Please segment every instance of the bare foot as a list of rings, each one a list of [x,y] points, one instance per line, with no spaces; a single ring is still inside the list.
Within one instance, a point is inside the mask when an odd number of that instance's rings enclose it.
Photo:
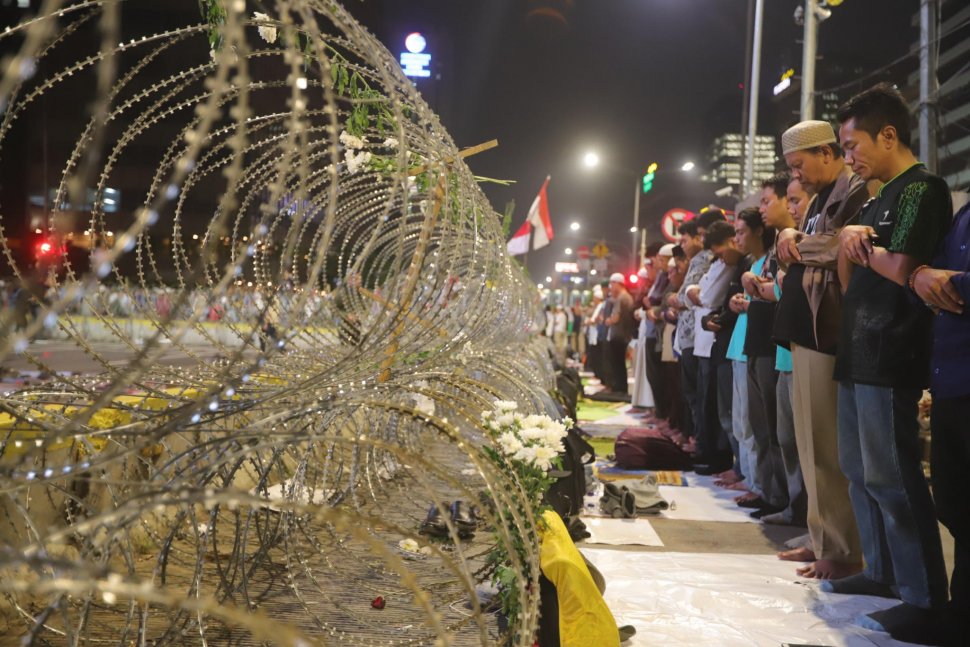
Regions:
[[[732,485],[741,481],[741,477],[732,471],[729,471],[716,476],[715,485],[721,487],[726,487]]]
[[[862,564],[849,564],[827,559],[820,559],[805,567],[796,570],[797,574],[802,577],[827,580],[828,579],[839,579],[853,575],[862,571]]]
[[[739,481],[732,484],[721,486],[726,489],[740,491],[748,491],[748,488],[744,481]]]
[[[741,495],[737,497],[733,500],[737,503],[741,503],[751,501],[760,498],[757,494],[750,492]]]
[[[806,547],[801,547],[795,549],[783,551],[777,554],[778,558],[784,561],[815,562],[816,558],[814,551]],[[811,565],[805,567],[799,568],[797,572],[801,575],[801,571],[811,567]]]
[[[685,438],[681,432],[677,432],[672,435],[671,438],[672,441],[679,445],[683,445],[685,442]]]
[[[691,454],[696,453],[697,449],[696,446],[696,442],[694,438],[690,438],[683,444],[682,448],[684,451]]]

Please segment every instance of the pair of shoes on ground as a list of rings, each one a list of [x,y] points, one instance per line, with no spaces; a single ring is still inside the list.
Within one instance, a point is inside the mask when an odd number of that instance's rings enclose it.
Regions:
[[[444,502],[443,507],[447,510],[446,514],[452,525],[461,539],[471,538],[478,527],[481,519],[477,506],[470,506],[461,500],[453,502]],[[448,524],[441,510],[436,504],[432,504],[429,508],[425,521],[421,524],[419,532],[423,535],[442,538],[449,536]]]
[[[766,516],[782,513],[786,508],[783,506],[777,506],[770,503],[759,496],[752,497],[754,498],[743,497],[735,503],[740,507],[754,510],[750,514],[751,518],[760,519]]]

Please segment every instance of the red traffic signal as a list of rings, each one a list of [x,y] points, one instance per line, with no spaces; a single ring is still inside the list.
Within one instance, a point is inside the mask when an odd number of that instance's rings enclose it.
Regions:
[[[635,273],[633,273],[629,275],[628,280],[630,284],[637,284],[639,280],[639,276]]]

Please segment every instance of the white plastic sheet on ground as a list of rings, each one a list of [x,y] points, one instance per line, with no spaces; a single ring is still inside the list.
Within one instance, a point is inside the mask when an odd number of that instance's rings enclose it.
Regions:
[[[586,517],[582,520],[591,536],[584,540],[584,544],[623,545],[638,545],[658,547],[665,546],[649,521],[641,518],[633,519],[617,519],[602,517]]]
[[[661,512],[662,517],[670,519],[691,521],[745,522],[758,523],[748,514],[754,510],[739,507],[733,499],[744,493],[715,486],[713,477],[687,474],[688,487],[659,486],[661,496],[671,504],[671,509]]]
[[[702,645],[725,647],[778,647],[783,644],[841,647],[901,646],[907,644],[892,640],[887,634],[867,631],[850,623],[860,615],[892,606],[899,601],[865,596],[852,596],[821,593],[816,582],[795,578],[793,563],[780,561],[774,555],[739,555],[657,552],[634,552],[581,547],[582,552],[604,575],[607,585],[605,598],[619,625],[632,624],[638,632],[624,647],[696,647]]]
[[[657,516],[661,518],[686,521],[705,521],[743,523],[758,523],[748,515],[752,510],[738,507],[734,500],[741,492],[723,489],[713,485],[714,478],[687,474],[688,487],[659,485],[659,493],[670,505],[670,509],[660,512]],[[584,499],[583,518],[602,516],[599,510],[599,498],[602,493],[602,485],[598,484]],[[620,486],[624,484],[623,479],[614,482]]]

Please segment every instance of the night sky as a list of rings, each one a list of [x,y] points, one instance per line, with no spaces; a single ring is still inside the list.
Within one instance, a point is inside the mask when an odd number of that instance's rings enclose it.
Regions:
[[[642,199],[640,223],[658,241],[661,214],[674,206],[695,210],[711,202],[731,209],[734,199],[714,197],[716,186],[698,181],[709,148],[716,135],[741,130],[748,0],[342,0],[349,10],[397,55],[408,32],[420,31],[427,37],[437,81],[420,80],[417,86],[461,148],[498,138],[500,146],[468,160],[474,174],[515,181],[514,186],[482,185],[496,212],[515,202],[513,230],[521,224],[545,177],[550,174],[549,200],[556,237],[551,246],[529,255],[528,269],[540,280],[551,273],[554,261],[569,260],[562,251],[604,239],[618,254],[628,255],[636,178],[653,161],[660,165],[653,191]],[[915,57],[882,69],[908,52],[918,35],[912,19],[920,0],[846,0],[820,28],[818,89],[855,80],[843,97],[885,78],[905,86],[906,75],[917,67]],[[761,93],[761,133],[777,135],[794,120],[798,92],[782,103],[772,100],[771,89],[786,68],[800,69],[802,28],[792,19],[800,0],[766,0]],[[43,184],[39,176],[28,181],[25,160],[40,165],[41,146],[21,136],[21,142],[6,142],[2,205],[24,204],[23,187]],[[135,32],[198,21],[196,0],[166,0],[161,3],[126,3]],[[45,146],[67,151],[69,143],[58,140],[56,109],[71,110],[85,102],[79,96],[75,102],[50,105],[48,121],[36,124],[35,140],[46,130]],[[12,0],[0,0],[0,17],[6,25],[18,21],[22,13]],[[594,173],[581,166],[581,153],[593,147],[604,161]],[[678,168],[689,159],[699,166],[692,176]],[[268,10],[272,4],[249,1],[248,10]],[[878,73],[859,80],[860,72],[845,75],[845,68]],[[579,235],[568,229],[572,220],[583,224]]]
[[[710,201],[730,208],[734,201],[714,198],[713,187],[677,170],[688,159],[701,165],[715,135],[741,129],[747,10],[746,0],[575,0],[349,0],[346,5],[396,54],[403,50],[403,36],[414,29],[426,35],[442,81],[417,84],[461,148],[497,137],[501,147],[469,161],[477,175],[515,180],[513,187],[483,185],[497,212],[515,200],[514,230],[521,223],[545,176],[551,175],[549,198],[556,238],[550,246],[529,256],[530,273],[541,281],[567,246],[590,245],[597,237],[629,245],[633,215],[634,174],[654,160],[660,164],[654,191],[642,199],[641,222],[654,225],[650,235],[658,236],[657,222],[667,209],[677,206],[695,210]],[[818,90],[826,87],[829,69],[846,65],[872,72],[905,54],[918,35],[910,20],[918,10],[918,0],[846,0],[820,28]],[[779,135],[797,104],[797,91],[785,106],[771,101],[771,88],[788,67],[801,68],[801,29],[792,19],[798,0],[766,0],[762,72],[761,133]],[[859,90],[881,78],[905,83],[905,74],[915,69],[915,58],[858,83]],[[594,173],[579,164],[585,149],[596,148],[605,162]],[[534,8],[554,9],[565,18],[528,19],[527,14]],[[581,238],[569,231],[568,223],[575,220],[584,224]]]

